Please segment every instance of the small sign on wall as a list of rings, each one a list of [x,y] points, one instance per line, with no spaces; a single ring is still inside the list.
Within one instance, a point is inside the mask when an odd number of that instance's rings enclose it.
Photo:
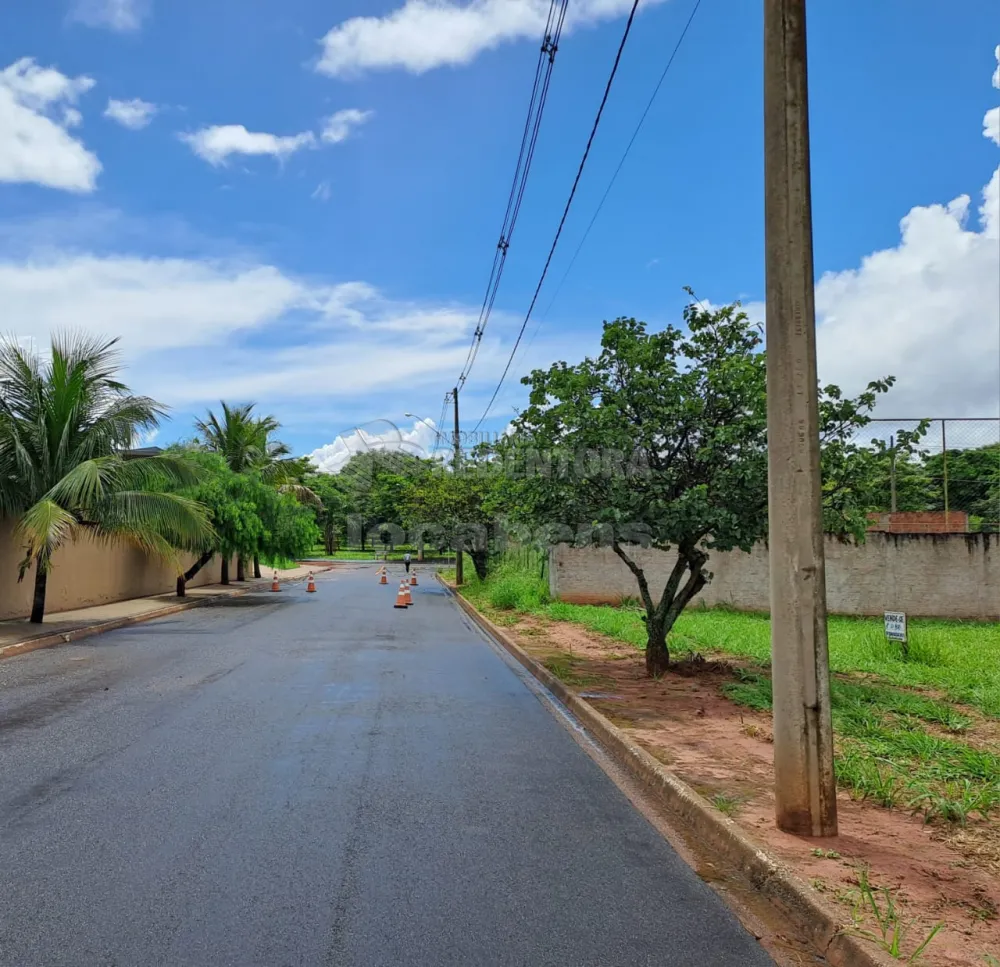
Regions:
[[[907,642],[906,619],[906,614],[901,612],[890,612],[886,611],[884,615],[885,634],[887,639],[892,641]]]

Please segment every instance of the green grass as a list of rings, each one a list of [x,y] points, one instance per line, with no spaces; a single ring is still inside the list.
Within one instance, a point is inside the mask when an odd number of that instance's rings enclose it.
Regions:
[[[740,796],[731,796],[725,793],[720,792],[713,795],[710,800],[720,812],[729,817],[735,816],[746,801],[744,797]]]
[[[913,809],[929,819],[963,823],[972,817],[987,817],[1000,812],[1000,754],[971,745],[964,739],[975,724],[968,710],[954,707],[957,702],[990,718],[1000,718],[1000,624],[922,620],[910,621],[910,643],[906,652],[885,640],[881,619],[831,617],[828,624],[832,681],[831,698],[837,749],[837,781],[855,796],[884,806]],[[520,557],[502,559],[485,582],[478,581],[467,560],[464,593],[475,605],[509,624],[518,613],[532,613],[552,620],[571,622],[642,650],[646,639],[642,610],[630,601],[619,607],[574,605],[548,600],[548,584],[537,561]],[[673,654],[696,652],[749,659],[750,667],[737,670],[735,680],[721,685],[725,695],[738,705],[769,713],[773,705],[769,673],[770,625],[768,616],[721,609],[692,609],[681,616],[670,637]],[[569,684],[587,684],[576,665],[549,669]]]
[[[885,640],[881,619],[830,617],[828,627],[831,671],[843,673],[864,673],[877,676],[884,684],[942,692],[943,697],[978,709],[987,715],[1000,719],[1000,624],[914,619],[908,625],[912,640],[909,657],[904,657],[898,646]],[[669,639],[674,652],[696,651],[744,657],[766,666],[770,659],[770,617],[719,609],[691,609],[679,618]],[[578,605],[554,602],[541,608],[530,608],[554,620],[569,621],[641,648],[645,645],[645,628],[639,608]]]
[[[1000,809],[1000,755],[926,731],[925,724],[948,728],[960,735],[969,726],[969,720],[944,703],[891,687],[834,681],[831,688],[833,722],[838,745],[836,764],[838,782],[855,796],[888,807],[906,807],[922,813],[927,820],[941,819],[962,824],[975,815],[985,818]],[[736,682],[723,684],[722,691],[737,704],[760,711],[772,709],[771,681],[765,674],[743,671]]]

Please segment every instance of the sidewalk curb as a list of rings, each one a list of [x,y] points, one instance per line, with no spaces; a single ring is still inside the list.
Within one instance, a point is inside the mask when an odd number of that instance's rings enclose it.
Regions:
[[[181,602],[148,612],[111,619],[97,624],[71,629],[65,632],[48,634],[0,647],[0,660],[14,657],[34,651],[70,643],[85,638],[121,628],[168,616],[205,605],[219,598],[238,597],[269,586],[269,582],[262,580],[253,585],[212,595],[186,599]],[[305,577],[289,579],[286,583],[293,584],[306,580]],[[331,568],[317,568],[315,572],[320,573]]]
[[[563,703],[619,765],[654,794],[674,819],[680,821],[707,847],[740,871],[756,890],[784,915],[796,923],[814,947],[832,967],[889,967],[899,961],[889,959],[857,938],[841,933],[844,920],[806,885],[781,865],[734,823],[719,813],[701,796],[630,739],[599,712],[569,689],[488,619],[437,574],[440,582],[478,626],[500,645]]]

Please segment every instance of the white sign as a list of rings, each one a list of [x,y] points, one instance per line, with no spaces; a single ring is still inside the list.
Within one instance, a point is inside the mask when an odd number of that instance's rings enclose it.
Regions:
[[[905,613],[899,612],[884,612],[884,617],[885,635],[888,640],[904,642],[907,642],[906,625],[906,617]]]

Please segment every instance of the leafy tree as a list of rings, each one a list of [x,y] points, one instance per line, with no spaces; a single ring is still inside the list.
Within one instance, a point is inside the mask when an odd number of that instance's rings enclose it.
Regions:
[[[19,582],[33,564],[35,569],[31,622],[43,622],[47,582],[55,549],[85,532],[102,541],[131,544],[149,553],[175,560],[174,549],[213,538],[204,508],[192,499],[163,491],[170,485],[190,484],[197,476],[187,461],[171,455],[127,460],[126,452],[142,432],[155,428],[166,409],[151,398],[133,395],[117,377],[118,357],[114,349],[117,340],[103,341],[80,335],[54,337],[47,362],[10,340],[0,344],[0,515],[17,519],[16,535],[24,542],[25,556],[20,565]]]
[[[292,493],[302,501],[318,505],[320,500],[301,480],[311,467],[305,458],[292,458],[289,447],[272,436],[281,426],[273,416],[257,416],[254,412],[256,404],[252,402],[233,406],[221,401],[222,415],[221,419],[209,410],[205,419],[195,423],[203,448],[219,454],[234,473],[256,473],[261,480],[283,492]],[[237,580],[244,580],[244,554],[237,557]],[[260,577],[259,556],[253,555],[254,577]],[[228,568],[228,559],[223,567]]]
[[[206,507],[214,530],[213,537],[199,548],[201,554],[188,570],[178,578],[177,591],[179,596],[184,596],[186,585],[217,553],[222,558],[222,584],[229,584],[229,560],[233,557],[296,558],[310,551],[319,535],[311,512],[300,504],[293,495],[281,493],[265,483],[256,472],[234,473],[220,454],[194,451],[188,457],[202,468],[202,479],[185,494]]]
[[[333,555],[336,551],[338,534],[346,525],[348,498],[342,482],[338,476],[329,473],[313,472],[304,478],[304,482],[317,497],[320,505],[315,507],[316,522],[321,531],[326,555]]]
[[[409,505],[409,486],[433,467],[433,463],[404,452],[389,450],[373,450],[355,454],[337,475],[346,498],[346,515],[355,518],[360,525],[362,550],[366,536],[376,525],[385,524],[406,527],[406,509]]]
[[[1000,522],[1000,443],[973,449],[947,451],[948,500],[949,509],[966,511],[969,515]],[[924,465],[927,474],[933,481],[933,492],[929,502],[931,509],[944,510],[944,491],[945,457],[939,453],[927,458]]]
[[[670,665],[667,637],[679,615],[711,577],[707,569],[710,550],[749,549],[767,534],[766,363],[760,332],[734,304],[714,311],[690,304],[685,311],[686,333],[672,326],[655,333],[634,319],[620,318],[604,325],[601,354],[572,366],[562,362],[523,379],[531,388],[529,407],[514,421],[514,432],[494,448],[507,483],[506,510],[517,520],[563,528],[557,539],[607,543],[635,576],[646,614],[646,671],[658,675]],[[868,501],[842,482],[843,472],[851,463],[850,439],[865,422],[877,396],[892,384],[890,379],[872,384],[857,400],[844,400],[834,386],[822,393],[821,432],[825,441],[825,488],[831,523],[841,532],[863,534]],[[637,545],[676,550],[676,562],[662,590],[651,587]]]
[[[488,573],[490,550],[502,533],[497,520],[502,501],[499,497],[501,481],[487,462],[479,460],[466,460],[458,470],[439,467],[415,480],[409,495],[407,514],[420,538],[436,537],[441,545],[456,549],[460,547],[471,556],[478,577],[485,579]]]

